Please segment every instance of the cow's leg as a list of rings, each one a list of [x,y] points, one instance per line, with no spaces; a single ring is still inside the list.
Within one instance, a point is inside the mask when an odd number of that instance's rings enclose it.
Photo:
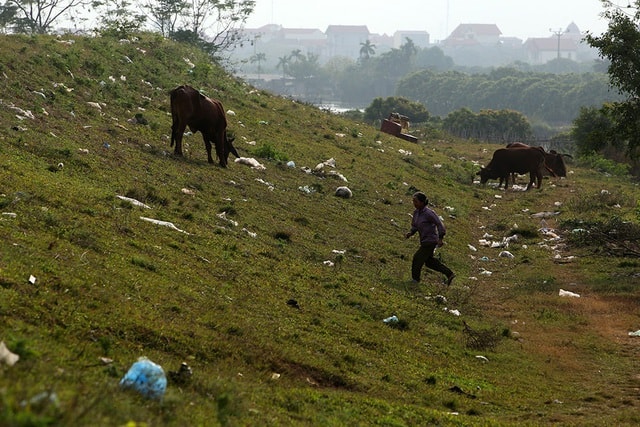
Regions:
[[[177,121],[172,123],[172,129],[171,146],[175,145],[174,151],[174,155],[179,156],[183,156],[182,149],[182,141],[185,129],[186,129],[186,125],[180,125]]]
[[[540,190],[542,186],[542,171],[540,170],[538,170],[536,175],[537,181],[537,188]]]
[[[208,163],[212,164],[214,161],[212,157],[212,149],[211,138],[207,135],[203,133],[203,138],[207,154]]]
[[[227,166],[227,156],[225,138],[226,140],[226,131],[217,132],[215,136],[215,143],[216,153],[218,157],[220,166],[225,167]]]
[[[536,176],[536,172],[532,171],[530,173],[530,180],[527,186],[525,191],[529,191],[535,183]]]
[[[500,183],[498,188],[500,188],[502,184],[503,180],[504,182],[504,187],[505,191],[507,190],[509,181],[509,173],[506,173],[506,174],[500,177]]]

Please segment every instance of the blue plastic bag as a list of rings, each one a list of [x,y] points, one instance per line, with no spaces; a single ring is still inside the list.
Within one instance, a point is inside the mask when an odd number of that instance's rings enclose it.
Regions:
[[[127,389],[133,389],[139,392],[144,396],[151,399],[156,399],[160,400],[164,395],[166,389],[167,381],[165,374],[161,366],[151,361],[146,357],[143,356],[138,359],[120,381],[120,387]]]

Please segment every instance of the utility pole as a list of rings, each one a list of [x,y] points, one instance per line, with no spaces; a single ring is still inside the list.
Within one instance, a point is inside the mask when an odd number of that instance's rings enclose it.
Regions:
[[[553,33],[557,38],[557,59],[560,59],[560,40],[561,36],[566,32],[560,28],[556,30],[550,29],[549,31]]]

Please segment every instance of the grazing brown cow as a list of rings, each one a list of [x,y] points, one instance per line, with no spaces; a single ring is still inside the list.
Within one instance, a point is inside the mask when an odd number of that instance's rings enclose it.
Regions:
[[[537,182],[538,189],[541,189],[542,176],[542,172],[545,168],[555,175],[546,165],[543,151],[537,148],[531,147],[525,148],[502,148],[495,151],[489,164],[476,173],[481,177],[481,183],[484,184],[490,179],[500,179],[499,188],[504,180],[506,190],[508,186],[508,181],[510,173],[517,173],[521,174],[530,173],[530,181],[527,187],[527,191]]]
[[[556,150],[545,151],[543,147],[539,146],[534,148],[541,150],[544,154],[545,158],[545,162],[549,169],[553,170],[554,176],[563,177],[567,176],[566,166],[563,157],[572,157],[568,154],[561,154],[555,151]],[[513,143],[507,144],[506,148],[526,148],[530,146],[520,142],[515,142]],[[512,184],[515,184],[515,174],[513,174],[511,178],[512,178]],[[543,171],[543,175],[550,175],[546,169]]]
[[[182,85],[170,91],[172,122],[171,146],[175,145],[174,154],[182,157],[182,138],[187,125],[193,133],[200,131],[204,141],[209,163],[214,163],[211,152],[213,142],[221,167],[227,167],[229,152],[239,157],[238,153],[232,144],[234,138],[228,138],[226,130],[227,126],[227,119],[221,102],[217,100],[208,98],[192,87],[187,85]]]

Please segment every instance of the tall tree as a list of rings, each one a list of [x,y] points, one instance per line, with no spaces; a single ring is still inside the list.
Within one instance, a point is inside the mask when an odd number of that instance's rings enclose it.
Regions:
[[[376,45],[372,43],[368,38],[365,42],[360,43],[361,49],[360,47],[359,56],[360,54],[360,59],[367,60],[373,55],[375,54],[375,51]]]
[[[282,77],[283,81],[286,77],[287,71],[290,61],[290,57],[286,55],[285,56],[279,57],[278,62],[276,66],[277,69],[281,68],[283,73]]]
[[[640,0],[635,1],[624,9],[607,0],[602,0],[605,11],[602,16],[609,20],[608,29],[598,37],[588,32],[585,37],[586,41],[593,47],[599,50],[601,56],[609,61],[608,72],[611,84],[623,93],[628,95],[627,99],[613,105],[613,115],[615,124],[613,130],[618,139],[622,140],[628,155],[632,158],[640,158],[640,56],[636,53],[640,51]]]
[[[39,0],[7,0],[4,4],[0,6],[0,15],[5,17],[12,16],[11,25],[14,31],[33,34],[44,34],[49,32],[54,23],[64,17],[71,17],[76,14],[77,10],[85,7],[90,4],[90,0],[49,0],[45,1]]]
[[[257,68],[258,74],[258,78],[260,78],[260,75],[262,71],[261,64],[264,61],[266,61],[266,54],[264,53],[257,53],[253,55],[249,59],[251,63],[256,63],[256,61],[258,65]]]
[[[159,30],[162,35],[166,37],[176,32],[178,28],[177,27],[180,17],[184,15],[185,11],[189,5],[186,0],[148,0],[145,4],[145,8],[148,12],[148,21]]]
[[[191,33],[193,37],[207,40],[208,48],[213,55],[230,49],[242,41],[242,30],[246,21],[255,8],[255,0],[186,0],[187,4],[183,18],[185,22],[182,31]]]

